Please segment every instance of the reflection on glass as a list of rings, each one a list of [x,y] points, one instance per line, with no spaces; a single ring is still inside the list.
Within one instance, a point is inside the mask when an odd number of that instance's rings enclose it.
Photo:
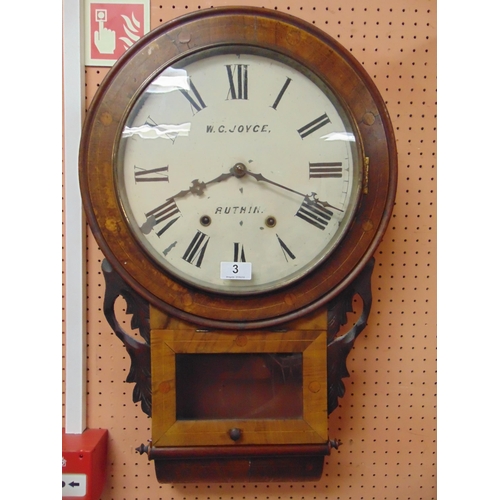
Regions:
[[[287,419],[302,418],[303,410],[302,381],[302,353],[255,353],[251,354],[176,354],[176,407],[177,419],[182,420],[217,419],[255,419],[278,418]]]
[[[324,140],[327,141],[340,141],[355,142],[355,137],[353,133],[349,132],[333,132],[331,133],[320,137]]]
[[[190,80],[186,70],[182,69],[177,69],[172,67],[168,67],[150,84],[146,90],[146,92],[150,94],[159,93],[166,93],[178,90],[190,90]]]
[[[188,136],[191,128],[191,123],[175,124],[154,124],[146,123],[142,125],[131,127],[125,126],[122,133],[122,138],[127,138],[133,136],[138,136],[143,139],[165,139],[174,140],[179,136]]]

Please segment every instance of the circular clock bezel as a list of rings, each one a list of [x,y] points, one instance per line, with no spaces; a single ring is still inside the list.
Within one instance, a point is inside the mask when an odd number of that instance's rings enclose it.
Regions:
[[[210,328],[245,329],[269,328],[305,315],[330,301],[352,281],[371,258],[386,229],[395,199],[397,156],[394,136],[388,113],[383,100],[369,76],[353,56],[336,41],[315,27],[299,19],[277,11],[250,7],[222,7],[203,10],[182,16],[155,29],[138,41],[117,61],[100,86],[87,115],[83,130],[80,151],[80,180],[83,203],[89,225],[102,251],[113,267],[130,286],[152,305],[179,318]],[[345,107],[356,126],[364,155],[363,192],[349,229],[333,252],[307,275],[283,287],[260,294],[230,296],[194,287],[170,275],[149,257],[130,229],[121,207],[115,184],[115,164],[122,127],[134,103],[147,84],[165,68],[186,55],[208,49],[228,45],[245,45],[268,49],[296,61],[317,76]]]

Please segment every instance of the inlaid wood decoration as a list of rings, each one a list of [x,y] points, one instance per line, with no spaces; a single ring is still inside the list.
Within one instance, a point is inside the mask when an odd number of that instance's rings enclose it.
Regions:
[[[87,237],[87,316],[88,320],[87,399],[88,426],[107,428],[110,433],[109,477],[101,499],[145,499],[336,498],[435,498],[436,442],[435,266],[436,2],[409,1],[340,3],[331,2],[259,4],[251,1],[230,4],[263,7],[299,18],[325,31],[359,62],[377,87],[390,115],[397,149],[399,174],[394,206],[370,267],[371,285],[368,295],[362,283],[344,291],[344,303],[324,318],[330,333],[338,338],[351,330],[356,339],[347,348],[341,374],[320,374],[317,366],[331,366],[331,353],[315,346],[331,344],[316,327],[317,317],[295,317],[286,304],[279,314],[287,320],[289,339],[303,339],[292,348],[284,344],[280,331],[261,338],[242,333],[234,324],[226,326],[222,314],[206,314],[215,305],[205,301],[171,327],[162,310],[163,296],[148,313],[152,331],[145,333],[140,300],[124,294],[109,295],[108,264],[89,229]],[[186,422],[194,421],[211,423],[200,427],[201,441],[187,443],[222,446],[226,443],[210,441],[210,435],[226,435],[217,426],[238,422],[229,429],[228,438],[236,443],[250,434],[253,447],[275,438],[274,447],[283,446],[282,432],[295,436],[294,447],[305,435],[309,447],[330,437],[331,448],[323,453],[322,474],[313,481],[265,478],[259,481],[231,482],[222,475],[203,481],[171,481],[167,474],[161,483],[154,462],[135,450],[151,438],[162,446],[186,444]],[[176,398],[177,391],[205,392],[208,382],[195,374],[203,365],[211,374],[220,369],[219,384],[230,367],[223,353],[227,352],[227,337],[212,330],[231,330],[240,365],[256,377],[264,372],[275,382],[279,396],[288,400],[286,419],[293,426],[267,429],[284,406],[269,406],[251,420],[253,430],[244,425],[250,409],[242,399],[229,413],[210,398]],[[177,375],[160,372],[169,368],[153,360],[152,377],[157,380],[177,380],[176,392],[161,384],[155,396],[148,393],[148,382],[142,384],[129,354],[140,356],[147,346],[162,345],[163,357],[175,358]],[[151,25],[153,29],[181,15],[228,3],[182,4],[151,1]],[[324,395],[329,416],[324,425],[317,417],[316,378],[326,375],[330,392]],[[109,69],[86,68],[87,108]],[[203,326],[213,332],[192,333],[188,342],[176,334],[194,316],[207,318]],[[233,98],[244,98],[244,64],[231,61],[226,64],[236,68]],[[284,323],[258,314],[251,318],[255,327],[277,328]],[[316,123],[305,119],[299,135],[304,140],[322,123],[320,114]],[[340,168],[330,162],[311,160],[310,167],[313,176],[322,168]],[[281,234],[276,244],[290,260],[294,249]],[[254,170],[245,164],[230,172],[233,180],[242,172],[246,181]],[[192,361],[202,341],[212,355]],[[282,86],[272,104],[278,106],[287,89]],[[229,260],[244,262],[241,246]],[[155,415],[156,404],[168,409],[159,420]],[[194,100],[194,110],[203,106],[202,94]],[[237,399],[238,385],[225,384]],[[313,389],[306,395],[298,388],[303,384]],[[175,400],[178,414],[168,416]],[[363,183],[366,166],[359,176],[360,190]],[[201,258],[199,253],[186,257],[188,261]],[[262,384],[256,398],[269,389]],[[363,150],[352,154],[364,158]]]

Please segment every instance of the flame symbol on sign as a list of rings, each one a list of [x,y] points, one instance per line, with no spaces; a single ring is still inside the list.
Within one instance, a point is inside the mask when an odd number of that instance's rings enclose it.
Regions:
[[[140,38],[139,32],[140,24],[135,17],[132,12],[132,19],[125,15],[121,15],[125,23],[123,27],[125,32],[129,37],[120,37],[120,40],[124,42],[126,50],[129,47]]]

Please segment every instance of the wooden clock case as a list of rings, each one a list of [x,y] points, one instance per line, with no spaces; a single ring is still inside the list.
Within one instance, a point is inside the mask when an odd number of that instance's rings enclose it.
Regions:
[[[105,315],[116,334],[121,338],[133,362],[127,381],[135,383],[134,398],[153,419],[151,445],[138,447],[154,461],[159,482],[309,480],[321,477],[324,456],[339,443],[328,439],[328,416],[345,390],[341,378],[348,376],[345,360],[356,338],[366,324],[371,304],[370,280],[374,252],[387,227],[395,197],[397,159],[394,136],[386,107],[377,89],[360,64],[342,46],[310,24],[280,12],[248,7],[223,7],[194,12],[167,23],[149,33],[128,50],[109,72],[91,104],[83,131],[80,154],[80,180],[83,203],[91,230],[106,258],[103,268],[106,279]],[[129,228],[115,188],[115,164],[120,133],[133,103],[151,80],[163,69],[188,53],[229,45],[264,47],[296,60],[315,74],[332,90],[350,115],[363,151],[363,192],[349,230],[331,254],[309,274],[287,286],[261,294],[230,296],[198,289],[168,274],[149,257]],[[278,404],[262,418],[249,418],[236,412],[241,405],[233,401],[230,413],[214,414],[215,403],[210,411],[186,410],[188,418],[182,416],[179,393],[191,390],[175,374],[193,357],[200,354],[222,356],[238,355],[249,374],[272,373],[271,366],[295,359],[301,375],[288,387],[301,409],[289,414]],[[125,333],[114,317],[114,301],[122,294],[145,342],[139,342]],[[362,297],[363,309],[357,322],[346,333],[338,334],[351,308],[354,295]],[[192,392],[202,405],[209,381]],[[222,384],[223,371],[211,382]],[[242,386],[231,388],[234,399]],[[215,364],[204,358],[213,373]],[[229,368],[225,357],[218,359]],[[256,389],[257,401],[262,394]]]

